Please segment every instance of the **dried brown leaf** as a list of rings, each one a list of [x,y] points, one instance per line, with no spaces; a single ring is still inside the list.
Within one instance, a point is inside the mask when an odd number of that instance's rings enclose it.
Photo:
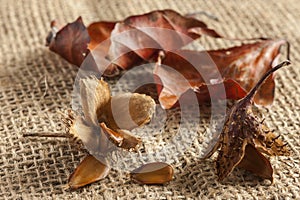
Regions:
[[[207,28],[206,24],[194,18],[186,17],[172,10],[157,10],[146,14],[128,17],[124,21],[117,23],[112,33],[112,42],[109,55],[113,63],[124,69],[128,69],[145,61],[148,61],[156,58],[160,50],[166,50],[166,51],[178,49],[198,38],[202,35],[208,35],[214,37],[222,37],[215,32],[212,35],[213,30]],[[118,34],[126,32],[121,38],[118,38]],[[191,29],[196,28],[201,31],[196,32]],[[129,52],[135,52],[129,55],[125,55]]]
[[[288,45],[286,40],[264,40],[250,44],[245,44],[241,46],[237,47],[233,47],[228,49],[211,51],[208,52],[211,57],[218,67],[222,75],[226,79],[232,79],[239,83],[243,89],[247,92],[251,90],[259,80],[261,76],[277,64],[281,46],[285,44]],[[271,74],[265,81],[261,87],[257,92],[254,98],[254,103],[261,105],[268,105],[272,103],[274,98],[275,84],[273,75]]]
[[[258,42],[225,49],[207,51],[196,51],[180,50],[166,53],[156,65],[154,72],[161,105],[167,109],[175,105],[181,96],[189,90],[195,91],[200,100],[208,100],[218,98],[239,99],[245,96],[248,91],[252,88],[259,79],[262,74],[271,69],[279,55],[281,46],[287,42],[283,40],[263,40]],[[257,93],[254,99],[255,103],[262,105],[267,105],[272,103],[274,96],[275,85],[272,74],[265,82]],[[225,92],[220,92],[225,89]],[[209,96],[207,91],[210,91]]]
[[[101,43],[106,40],[110,38],[112,30],[114,29],[116,22],[109,22],[102,21],[98,22],[95,22],[89,25],[87,28],[88,33],[90,37],[90,43],[88,44],[88,48],[91,50],[95,48]],[[104,52],[107,52],[109,47],[108,45],[106,51],[104,49]]]
[[[207,28],[207,25],[201,21],[191,17],[185,17],[172,10],[159,10],[146,13],[141,15],[131,16],[120,22],[108,22],[102,21],[93,23],[86,28],[83,24],[80,17],[74,22],[65,26],[57,32],[56,27],[52,27],[52,32],[48,35],[47,39],[50,49],[64,58],[71,63],[80,66],[91,50],[93,50],[92,57],[86,63],[89,69],[96,70],[104,73],[104,75],[111,76],[118,74],[118,68],[128,69],[144,62],[148,62],[153,59],[156,59],[157,53],[162,49],[168,50],[173,49],[178,49],[203,35],[208,35],[214,37],[222,37],[211,29]],[[118,35],[125,32],[118,41]],[[167,29],[173,34],[165,34]],[[196,27],[198,31],[192,30]],[[112,62],[109,66],[106,63]]]
[[[56,33],[56,31],[55,31],[51,33],[51,37],[47,36],[49,49],[54,52],[61,56],[69,62],[75,65],[80,66],[85,58],[85,57],[89,52],[88,48],[88,44],[90,41],[90,37],[86,28],[82,21],[82,20],[81,16],[75,21],[73,22],[68,24]],[[53,30],[57,27],[52,27]]]

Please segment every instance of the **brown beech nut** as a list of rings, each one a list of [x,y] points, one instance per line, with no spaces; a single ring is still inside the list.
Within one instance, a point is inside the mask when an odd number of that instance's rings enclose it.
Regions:
[[[138,183],[143,184],[163,184],[172,180],[173,178],[174,171],[172,166],[166,163],[160,162],[152,162],[154,163],[149,163],[142,166],[134,170],[130,173],[131,177],[131,179]]]
[[[71,189],[76,189],[86,185],[97,181],[104,178],[109,174],[110,168],[101,162],[91,155],[87,155],[84,159],[78,166],[75,171],[71,174],[69,178],[68,187]]]

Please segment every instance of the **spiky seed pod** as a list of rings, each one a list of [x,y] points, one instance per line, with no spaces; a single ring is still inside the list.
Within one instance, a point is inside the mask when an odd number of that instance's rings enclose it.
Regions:
[[[232,172],[235,167],[240,167],[250,171],[259,176],[266,179],[273,180],[273,170],[269,161],[262,153],[269,155],[289,155],[289,150],[283,143],[281,139],[271,132],[252,112],[253,98],[260,86],[273,72],[286,65],[290,65],[290,61],[285,61],[268,71],[263,76],[247,95],[247,96],[237,102],[228,113],[226,119],[225,124],[219,137],[218,141],[209,153],[204,158],[210,157],[217,149],[220,149],[216,162],[216,167],[218,178],[220,181],[227,177]]]

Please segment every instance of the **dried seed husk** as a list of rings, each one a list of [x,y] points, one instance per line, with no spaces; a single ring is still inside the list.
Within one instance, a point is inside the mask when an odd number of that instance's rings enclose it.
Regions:
[[[273,156],[289,156],[290,154],[290,150],[279,137],[280,136],[276,136],[273,132],[271,132],[267,126],[262,124],[261,126],[262,130],[265,134],[262,134],[260,135],[265,137],[257,138],[254,142],[256,147],[262,152],[268,155]]]
[[[108,84],[103,80],[98,80],[95,76],[91,76],[80,80],[80,90],[81,102],[83,110],[84,115],[86,120],[91,122],[95,125],[96,124],[98,124],[98,120],[104,118],[103,114],[105,113],[105,108],[109,102],[111,98],[110,90]]]
[[[253,99],[257,91],[263,83],[273,72],[290,63],[289,61],[285,61],[276,66],[264,74],[263,76],[244,98],[238,101],[231,109],[227,115],[226,121],[221,133],[218,137],[214,147],[210,149],[205,158],[209,157],[218,149],[220,149],[216,162],[216,166],[218,178],[221,182],[225,178],[238,166],[250,171],[263,178],[273,180],[272,176],[273,170],[267,158],[262,153],[270,155],[289,155],[289,151],[280,138],[268,130],[268,128],[252,113]]]
[[[262,178],[271,180],[273,183],[273,170],[271,165],[268,159],[263,155],[254,147],[251,145],[247,145],[245,149],[245,153],[243,158],[239,164],[236,166],[242,168],[251,172],[257,175]]]
[[[119,147],[131,151],[135,151],[140,143],[140,139],[132,136],[128,130],[141,126],[149,122],[155,110],[155,101],[149,96],[143,94],[133,93],[124,93],[111,97],[109,86],[103,79],[99,80],[94,76],[90,76],[80,80],[80,91],[82,108],[83,108],[84,117],[77,115],[69,119],[70,123],[67,124],[69,133],[83,142],[90,152],[98,152],[105,153],[112,142]],[[100,129],[102,129],[104,133],[103,135]]]
[[[102,163],[93,156],[89,155],[84,158],[84,159],[77,167],[74,172],[70,175],[68,184],[69,188],[73,189],[77,189],[78,188],[94,182],[104,178],[109,174],[110,168]]]
[[[76,140],[80,141],[89,152],[96,152],[105,155],[112,146],[112,144],[105,134],[101,134],[101,127],[97,124],[98,125],[91,124],[83,120],[81,116],[76,115],[73,119],[72,117],[72,122],[68,129],[69,134],[71,134]]]
[[[105,134],[108,136],[109,140],[115,144],[116,146],[120,147],[129,151],[136,151],[141,141],[140,139],[135,137],[131,135],[129,131],[125,130],[117,129],[118,130],[113,130],[109,128],[102,122],[100,125]]]
[[[154,163],[149,163],[142,166],[132,171],[130,175],[131,175],[132,180],[136,181],[137,183],[144,184],[163,184],[172,180],[173,178],[174,171],[172,166],[166,163],[160,162],[152,162]]]

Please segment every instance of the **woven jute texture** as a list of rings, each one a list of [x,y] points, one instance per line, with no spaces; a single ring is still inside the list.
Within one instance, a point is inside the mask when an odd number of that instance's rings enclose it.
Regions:
[[[300,136],[299,132],[300,110],[300,53],[300,4],[299,0],[237,1],[220,0],[222,1],[170,0],[166,1],[136,0],[84,0],[80,1],[48,0],[0,0],[0,7],[0,126],[0,199],[7,199],[116,199],[278,199],[300,199]],[[237,169],[223,182],[219,183],[215,174],[213,158],[202,162],[198,157],[202,147],[200,141],[206,129],[204,120],[198,131],[200,139],[191,144],[191,148],[172,163],[175,169],[175,180],[163,186],[142,186],[129,181],[126,171],[115,169],[104,179],[91,185],[75,191],[66,191],[62,188],[67,182],[69,176],[87,153],[78,149],[74,142],[65,138],[23,138],[23,132],[64,132],[64,127],[59,113],[71,108],[71,96],[74,81],[78,69],[45,48],[45,38],[49,30],[49,22],[54,19],[62,23],[74,21],[78,16],[82,16],[85,24],[101,20],[120,20],[128,16],[166,8],[173,9],[183,14],[204,11],[217,17],[220,21],[215,21],[204,15],[198,17],[219,32],[230,37],[246,38],[261,37],[286,38],[291,44],[291,66],[279,71],[276,76],[276,91],[275,102],[271,107],[258,109],[265,115],[265,122],[288,143],[292,150],[292,156],[271,158],[271,163],[274,169],[274,184],[261,180],[249,173]],[[202,45],[208,48],[217,48],[234,45],[229,41],[205,39]]]

